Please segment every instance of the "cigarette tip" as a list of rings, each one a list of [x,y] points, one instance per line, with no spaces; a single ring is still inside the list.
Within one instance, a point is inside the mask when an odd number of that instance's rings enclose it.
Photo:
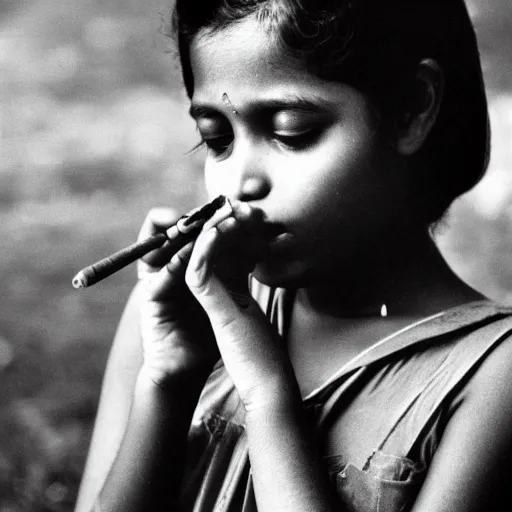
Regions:
[[[73,287],[78,289],[86,287],[87,285],[84,273],[81,271],[73,278],[72,283]]]
[[[220,195],[216,197],[216,198],[206,205],[207,208],[212,209],[212,211],[215,211],[219,209],[227,203],[228,201],[227,197],[223,195]]]

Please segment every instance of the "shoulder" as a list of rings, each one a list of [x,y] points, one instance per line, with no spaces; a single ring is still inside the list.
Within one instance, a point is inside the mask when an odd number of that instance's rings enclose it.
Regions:
[[[474,373],[468,382],[464,399],[473,403],[477,401],[481,401],[483,406],[490,407],[504,400],[510,408],[512,413],[512,381],[512,317],[509,317],[501,322],[505,329],[501,339],[497,339],[493,346],[489,348],[483,356],[480,364],[475,368]]]
[[[470,326],[469,330],[463,329],[457,343],[456,351],[458,355],[456,361],[459,366],[467,365],[468,372],[463,380],[464,385],[461,389],[461,402],[471,403],[474,407],[477,402],[482,402],[482,406],[490,407],[495,405],[500,396],[506,399],[508,405],[512,391],[512,308],[489,302],[482,305],[485,309],[486,315]]]
[[[480,511],[485,510],[502,510],[496,505],[511,498],[509,479],[512,473],[512,317],[504,316],[473,331],[474,339],[483,349],[477,364],[473,366],[455,400],[430,467],[427,478],[414,508],[415,512],[426,510]],[[496,338],[488,343],[491,330]],[[503,510],[510,508],[509,502]],[[496,329],[490,329],[492,323]]]
[[[466,439],[469,444],[467,453],[484,449],[490,452],[500,453],[512,457],[512,317],[508,315],[494,322],[495,328],[490,342],[484,338],[489,335],[490,329],[484,327],[475,331],[476,339],[480,335],[482,339],[478,340],[483,348],[481,356],[468,375],[468,379],[460,391],[456,405],[449,423],[462,439]]]

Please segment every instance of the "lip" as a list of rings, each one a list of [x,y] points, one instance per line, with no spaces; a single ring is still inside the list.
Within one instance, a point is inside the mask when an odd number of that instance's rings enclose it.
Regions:
[[[297,240],[294,234],[288,230],[284,224],[276,222],[269,222],[268,220],[258,226],[253,232],[254,240],[257,241],[254,248],[258,251],[261,249],[263,259],[270,257],[278,256],[283,257],[291,251],[297,244]]]
[[[264,239],[266,243],[270,243],[278,239],[283,235],[287,233],[286,229],[283,225],[276,223],[270,223],[266,222],[262,225],[261,225],[257,231],[257,235],[263,239]]]
[[[282,243],[287,240],[288,240],[293,237],[292,236],[289,232],[283,231],[281,231],[269,237],[269,243],[272,245]]]
[[[267,248],[272,252],[276,251],[280,251],[295,245],[295,238],[293,234],[285,230],[284,226],[280,225],[271,225],[268,230],[265,231],[265,236]]]

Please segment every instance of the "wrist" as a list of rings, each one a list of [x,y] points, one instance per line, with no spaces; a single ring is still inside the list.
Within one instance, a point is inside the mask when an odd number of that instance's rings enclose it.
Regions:
[[[174,399],[186,401],[192,400],[196,403],[210,373],[208,370],[184,370],[170,374],[166,372],[162,372],[155,368],[143,365],[140,370],[138,375],[136,387],[142,392],[156,393],[165,397],[171,396]]]
[[[247,415],[253,415],[258,416],[286,414],[298,410],[302,408],[302,400],[299,388],[295,379],[287,379],[283,377],[277,377],[274,379],[267,379],[264,385],[255,388],[243,398],[244,407]]]

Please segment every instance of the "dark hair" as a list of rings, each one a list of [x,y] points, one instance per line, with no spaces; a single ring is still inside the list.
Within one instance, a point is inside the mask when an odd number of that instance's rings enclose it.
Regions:
[[[425,193],[426,219],[430,223],[439,219],[454,199],[474,186],[482,176],[488,164],[490,133],[486,98],[476,37],[464,0],[211,0],[176,0],[173,16],[173,33],[177,39],[184,83],[189,97],[193,94],[194,82],[190,62],[190,43],[199,34],[212,34],[249,16],[256,16],[286,52],[303,63],[310,72],[323,79],[347,83],[368,94],[384,122],[395,123],[404,112],[418,64],[424,58],[433,58],[443,70],[444,94],[437,120],[422,148],[412,157],[426,163],[426,170],[416,182],[418,189]]]

